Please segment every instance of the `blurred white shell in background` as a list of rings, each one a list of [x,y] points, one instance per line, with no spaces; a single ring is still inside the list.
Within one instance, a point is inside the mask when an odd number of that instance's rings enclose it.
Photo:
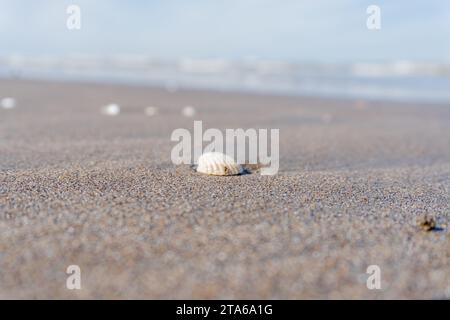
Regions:
[[[8,97],[4,97],[6,98],[1,99],[0,104],[3,109],[12,109],[16,107],[16,100],[14,98]]]
[[[185,106],[182,111],[182,114],[186,117],[193,117],[195,115],[196,111],[194,107],[190,106]]]
[[[221,175],[219,176],[235,175],[242,174],[243,170],[242,166],[236,163],[234,159],[222,153],[216,152],[210,152],[202,154],[198,161],[197,172],[212,175]]]
[[[110,116],[115,116],[119,114],[120,114],[120,106],[116,104],[110,104],[103,107],[102,106],[101,112],[102,114]]]
[[[157,114],[158,110],[156,107],[150,106],[145,108],[145,114],[148,116],[153,116]]]

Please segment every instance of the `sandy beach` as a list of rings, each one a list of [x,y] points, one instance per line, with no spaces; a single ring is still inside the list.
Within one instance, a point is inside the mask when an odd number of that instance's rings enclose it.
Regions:
[[[135,299],[434,299],[450,298],[449,266],[450,158],[450,106],[342,100],[184,90],[169,92],[163,89],[132,86],[0,80],[0,95],[17,98],[17,107],[9,110],[0,108],[0,298]],[[205,128],[280,128],[280,170],[276,176],[262,176],[256,173],[229,177],[214,177],[197,174],[188,165],[175,166],[170,160],[172,130],[179,128],[192,129],[194,120],[202,120]],[[67,290],[66,267],[73,264],[81,266],[82,290]],[[368,265],[378,265],[381,271],[381,290],[369,290],[366,285]],[[426,213],[437,220],[437,229],[426,233],[416,227],[416,218]],[[122,105],[121,115],[113,117],[102,115],[99,108],[109,102]],[[185,105],[195,106],[195,117],[184,117],[181,111]],[[148,105],[158,107],[158,113],[150,117],[143,112]]]

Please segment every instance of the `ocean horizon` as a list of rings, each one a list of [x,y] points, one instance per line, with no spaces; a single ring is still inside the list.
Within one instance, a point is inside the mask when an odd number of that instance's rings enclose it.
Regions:
[[[171,92],[180,89],[206,89],[222,91],[239,91],[259,93],[280,94],[334,98],[352,98],[374,100],[383,100],[407,102],[450,103],[450,63],[436,63],[407,61],[342,63],[338,64],[326,63],[296,63],[272,60],[244,59],[239,61],[222,59],[198,59],[184,58],[176,60],[153,59],[145,56],[125,55],[117,55],[108,57],[90,56],[48,57],[34,57],[12,56],[0,58],[0,78],[6,78],[55,80],[64,81],[83,81],[164,87]]]

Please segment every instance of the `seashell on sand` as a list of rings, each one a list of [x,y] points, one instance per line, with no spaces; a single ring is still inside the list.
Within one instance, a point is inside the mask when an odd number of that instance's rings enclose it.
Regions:
[[[156,115],[158,111],[159,110],[155,107],[151,106],[147,107],[146,107],[144,111],[146,115],[151,117],[152,116]]]
[[[103,107],[102,106],[101,112],[102,114],[110,116],[115,116],[119,114],[120,114],[120,106],[117,104],[112,103],[112,104],[107,105]]]
[[[238,175],[244,172],[243,167],[235,162],[234,159],[222,153],[216,152],[209,152],[203,154],[198,161],[198,165],[196,171],[202,173],[210,175],[217,175],[221,176]]]
[[[186,117],[193,117],[196,113],[196,111],[194,107],[190,106],[185,106],[182,110],[182,114]]]
[[[15,108],[16,104],[16,100],[15,99],[10,97],[7,97],[0,100],[0,104],[3,109],[11,109]]]

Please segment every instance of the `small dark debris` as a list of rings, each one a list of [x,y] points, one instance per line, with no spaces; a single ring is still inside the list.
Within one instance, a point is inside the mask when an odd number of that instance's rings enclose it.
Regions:
[[[431,231],[436,229],[436,222],[435,218],[431,216],[426,215],[418,218],[417,219],[416,223],[419,228],[424,231]]]

